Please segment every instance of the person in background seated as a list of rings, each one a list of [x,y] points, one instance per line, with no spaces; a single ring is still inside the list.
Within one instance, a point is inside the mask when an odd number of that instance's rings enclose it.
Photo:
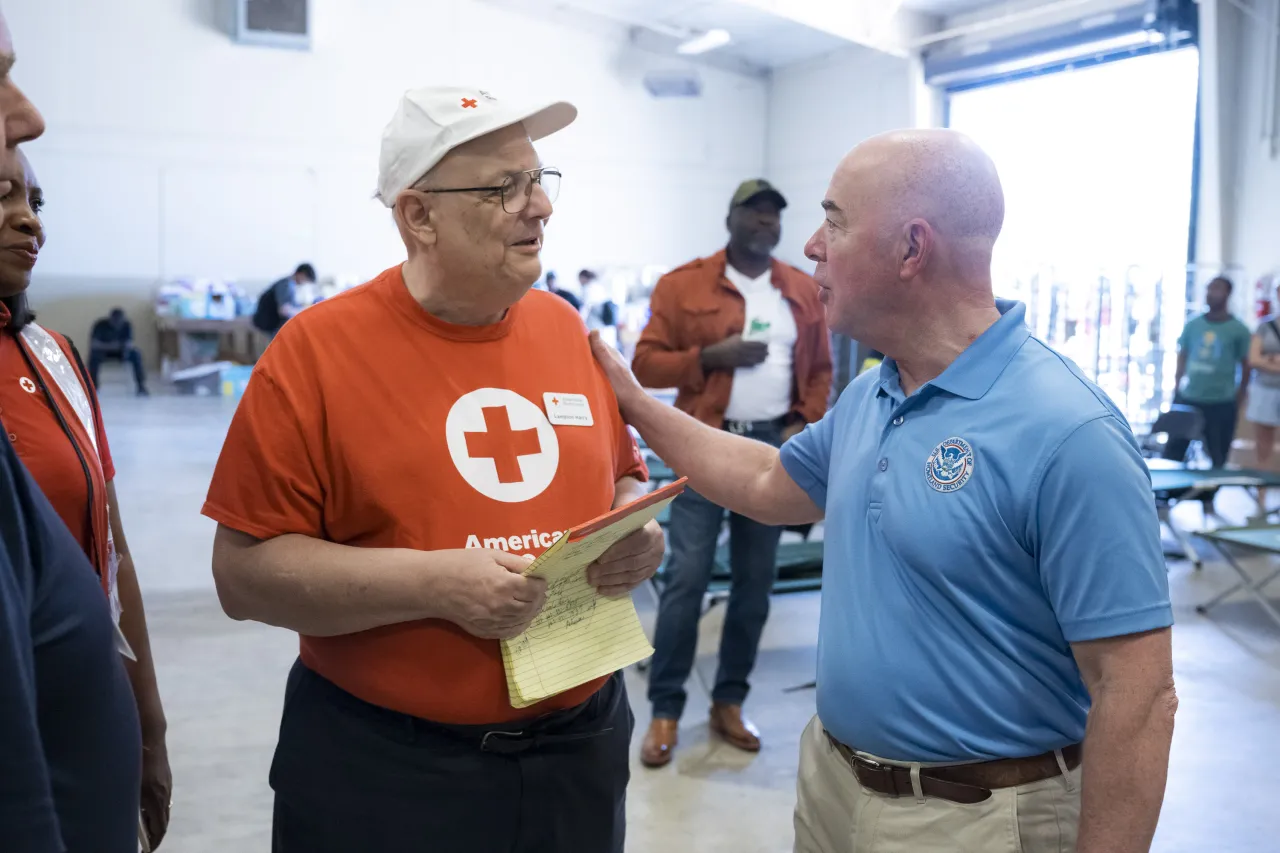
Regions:
[[[586,322],[589,330],[600,330],[606,341],[612,346],[618,346],[618,333],[617,329],[619,310],[603,286],[594,286],[598,280],[597,274],[588,269],[581,269],[578,275],[580,289],[583,295],[583,303],[587,305]]]
[[[300,285],[313,284],[318,280],[313,266],[308,263],[301,263],[292,275],[278,280],[261,293],[252,322],[255,327],[272,339],[288,319],[296,315],[303,308],[297,301],[296,288]]]
[[[580,312],[582,304],[581,300],[571,292],[560,288],[559,287],[556,273],[551,271],[546,274],[546,285],[548,292],[560,297],[569,303],[575,310]]]
[[[592,271],[588,269],[582,269],[578,274],[579,287],[583,303],[589,307],[586,319],[589,329],[593,330],[609,327],[616,325],[616,307],[607,294],[603,292],[603,288],[593,287],[598,280],[598,276]]]
[[[1251,333],[1242,322],[1229,313],[1227,306],[1233,287],[1232,281],[1219,276],[1209,283],[1206,292],[1207,312],[1189,321],[1180,336],[1174,402],[1194,407],[1202,413],[1204,421],[1204,446],[1214,468],[1222,468],[1227,464],[1236,428],[1238,412],[1248,384],[1248,361]],[[1170,438],[1163,453],[1165,459],[1184,460],[1189,444],[1188,440]],[[1212,497],[1206,500],[1206,510],[1212,506]]]
[[[122,308],[117,307],[112,309],[109,315],[96,321],[91,330],[89,369],[90,377],[96,390],[99,385],[99,374],[102,363],[107,360],[127,362],[132,366],[137,394],[145,397],[148,393],[145,383],[145,371],[140,352],[134,343],[132,327]]]
[[[0,425],[34,479],[89,558],[125,643],[121,644],[142,724],[143,750],[142,807],[151,841],[158,845],[168,825],[171,783],[166,744],[167,723],[157,686],[141,592],[121,520],[114,484],[115,473],[97,397],[78,352],[64,336],[37,325],[25,299],[36,257],[46,239],[39,213],[45,199],[29,163],[16,148],[0,153],[0,186],[6,190],[0,201],[4,219],[0,223],[0,377]]]
[[[829,341],[817,287],[811,276],[771,258],[781,236],[780,214],[787,201],[764,180],[745,181],[732,196],[727,222],[728,248],[675,270],[658,281],[651,298],[651,318],[637,346],[633,367],[640,382],[650,388],[678,387],[677,407],[709,426],[776,447],[825,414],[833,375]],[[648,689],[654,715],[640,752],[644,765],[657,768],[670,762],[677,740],[678,722],[686,701],[685,683],[693,666],[703,597],[709,585],[725,509],[690,489],[672,504],[670,521],[671,555],[658,612]],[[741,713],[770,603],[781,528],[758,523],[739,513],[730,514],[730,557],[732,584],[726,613],[710,719],[711,729],[736,747],[748,751],[760,750],[759,732]]]

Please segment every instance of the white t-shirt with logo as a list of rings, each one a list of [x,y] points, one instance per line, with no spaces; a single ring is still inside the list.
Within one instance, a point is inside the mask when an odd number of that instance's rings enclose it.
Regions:
[[[737,421],[764,421],[780,418],[789,413],[792,407],[793,368],[794,348],[797,338],[797,329],[791,307],[782,294],[772,283],[772,272],[768,271],[756,278],[749,278],[727,263],[725,276],[741,293],[745,300],[745,320],[743,339],[768,342],[768,357],[759,366],[736,369],[725,419]]]

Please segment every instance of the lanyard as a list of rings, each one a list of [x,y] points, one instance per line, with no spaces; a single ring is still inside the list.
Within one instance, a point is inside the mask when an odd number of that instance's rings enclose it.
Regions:
[[[91,469],[82,449],[76,439],[59,407],[54,401],[50,388],[45,380],[43,372],[34,361],[23,342],[18,340],[18,348],[28,367],[45,396],[47,404],[53,413],[63,433],[74,449],[85,479],[88,498],[86,512],[87,527],[89,531],[91,550],[94,554],[98,553],[93,524],[94,484]],[[103,567],[94,566],[100,576],[102,575]]]

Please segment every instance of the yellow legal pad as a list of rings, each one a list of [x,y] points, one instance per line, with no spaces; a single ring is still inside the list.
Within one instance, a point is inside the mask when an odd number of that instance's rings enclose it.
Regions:
[[[524,708],[645,659],[653,654],[630,595],[611,598],[599,595],[588,582],[585,569],[613,545],[654,519],[686,486],[683,478],[562,536],[527,568],[524,574],[547,579],[547,597],[544,609],[524,633],[501,644],[511,704],[516,708]]]

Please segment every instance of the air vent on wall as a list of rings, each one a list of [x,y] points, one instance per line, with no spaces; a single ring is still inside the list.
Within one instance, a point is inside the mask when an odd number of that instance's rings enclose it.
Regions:
[[[677,97],[697,97],[701,95],[702,83],[700,76],[692,69],[682,70],[656,70],[645,73],[643,77],[643,83],[649,94],[656,98]]]
[[[236,41],[243,43],[308,50],[311,42],[311,0],[233,0],[234,12],[232,35]]]

